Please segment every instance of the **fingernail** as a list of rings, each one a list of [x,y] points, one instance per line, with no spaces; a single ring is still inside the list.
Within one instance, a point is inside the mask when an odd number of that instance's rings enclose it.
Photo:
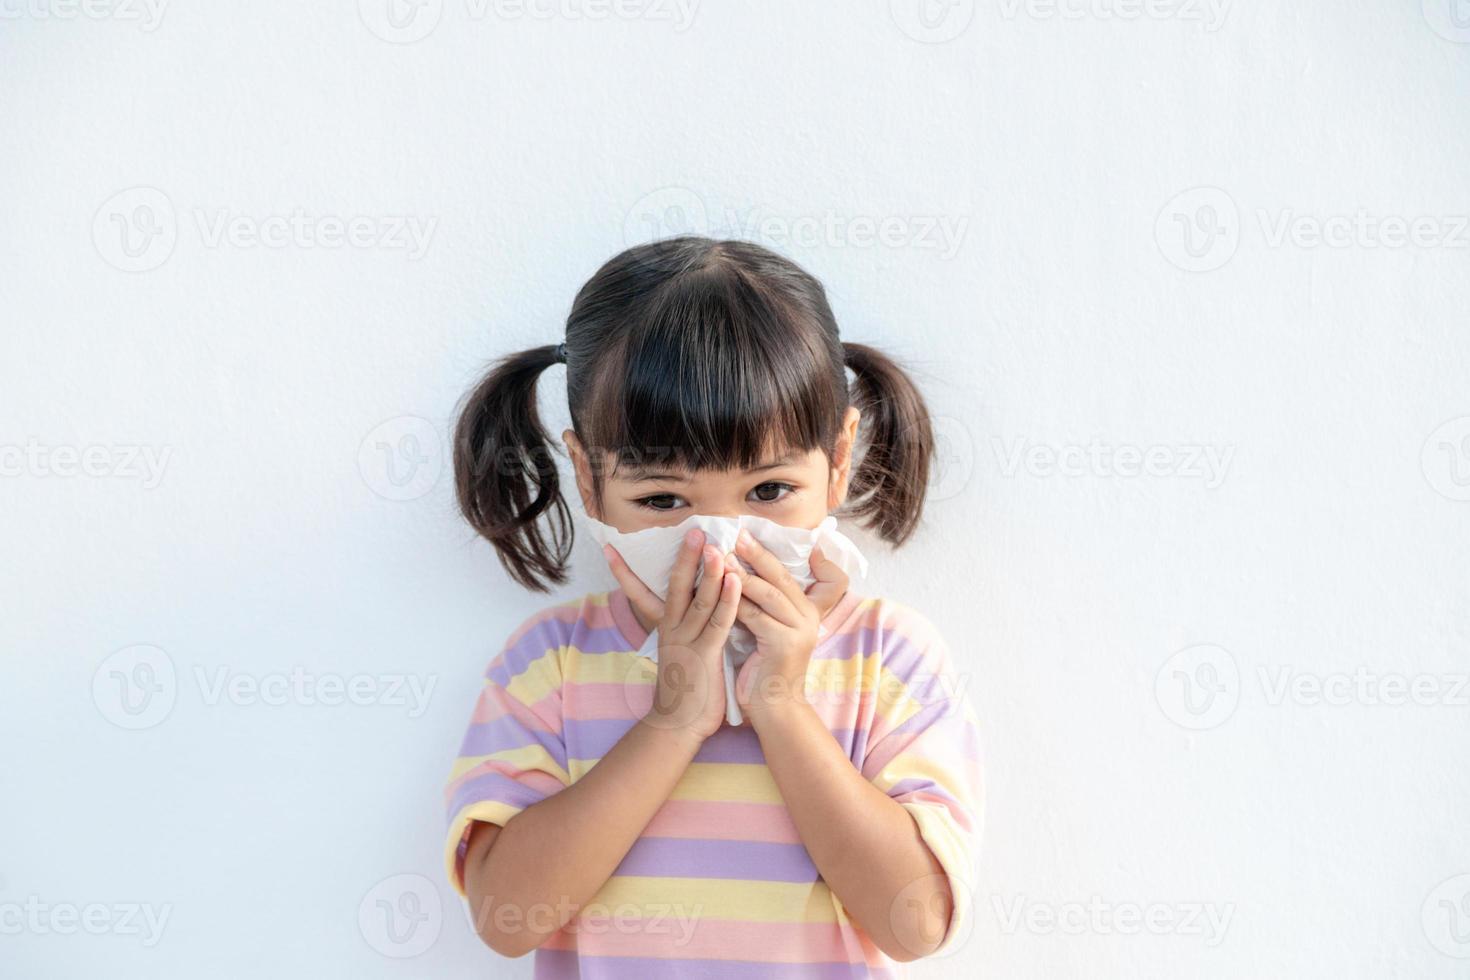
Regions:
[[[753,538],[749,531],[742,528],[739,533],[739,541],[745,544],[749,545],[753,543]]]
[[[696,528],[692,528],[687,532],[684,540],[687,547],[692,548],[696,546],[699,542],[700,531]]]

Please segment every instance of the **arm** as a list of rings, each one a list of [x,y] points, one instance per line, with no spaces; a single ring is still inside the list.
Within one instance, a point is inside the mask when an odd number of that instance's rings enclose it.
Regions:
[[[521,811],[503,826],[476,822],[465,857],[464,881],[479,936],[495,951],[514,958],[532,950],[565,925],[610,877],[685,771],[702,741],[687,728],[661,727],[640,719],[585,776],[563,790]]]
[[[821,617],[848,588],[846,573],[814,548],[809,559],[815,583],[807,594],[770,552],[742,534],[736,550],[755,570],[741,577],[744,593],[737,616],[759,639],[756,651],[741,669],[736,692],[760,740],[767,765],[811,859],[832,892],[884,953],[898,961],[913,960],[936,951],[946,938],[956,906],[947,872],[920,832],[915,816],[853,765],[804,696],[805,680]]]
[[[498,952],[514,958],[535,948],[571,920],[608,880],[677,783],[705,739],[720,727],[725,708],[721,654],[733,623],[740,594],[740,579],[724,572],[725,558],[715,547],[703,546],[703,532],[691,531],[671,573],[668,602],[663,602],[638,581],[614,550],[609,556],[615,573],[633,601],[659,626],[659,657],[655,696],[648,711],[582,778],[514,815],[501,827],[487,823],[475,824],[465,857],[464,883],[481,939]],[[705,573],[697,589],[692,582],[702,559]]]
[[[953,901],[943,869],[922,839],[910,812],[861,775],[808,703],[797,698],[781,697],[764,704],[753,700],[750,720],[760,740],[770,770],[806,848],[826,884],[884,953],[898,961],[916,960],[937,948],[948,927]]]

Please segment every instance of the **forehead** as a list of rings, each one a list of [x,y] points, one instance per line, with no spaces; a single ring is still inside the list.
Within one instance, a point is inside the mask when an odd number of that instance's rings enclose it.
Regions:
[[[820,455],[820,451],[787,447],[780,449],[769,448],[749,469],[735,468],[695,467],[676,459],[672,453],[660,453],[648,451],[616,453],[605,451],[608,479],[630,482],[654,479],[672,479],[688,481],[704,479],[723,479],[752,475],[786,466],[799,466],[810,463],[814,455]]]

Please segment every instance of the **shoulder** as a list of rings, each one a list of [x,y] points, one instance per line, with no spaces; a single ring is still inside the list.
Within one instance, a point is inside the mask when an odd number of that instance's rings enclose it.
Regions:
[[[515,622],[486,671],[486,676],[503,682],[530,669],[560,668],[566,653],[590,630],[597,629],[608,616],[606,591],[573,597],[539,607]]]
[[[864,632],[872,644],[882,643],[883,647],[907,645],[927,648],[942,644],[943,638],[932,620],[916,608],[899,600],[883,596],[864,596],[858,602],[844,625],[846,629]]]
[[[908,603],[890,597],[874,596],[863,598],[854,612],[847,629],[860,638],[866,656],[875,658],[883,671],[906,678],[916,675],[930,675],[950,670],[952,666],[949,650],[942,634],[931,618]]]

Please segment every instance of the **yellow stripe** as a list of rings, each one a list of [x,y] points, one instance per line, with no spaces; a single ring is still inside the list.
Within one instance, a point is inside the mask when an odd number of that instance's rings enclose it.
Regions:
[[[532,706],[548,695],[557,692],[561,684],[560,655],[564,647],[551,647],[530,663],[524,670],[510,679],[509,683],[503,686],[504,690],[523,704]],[[497,684],[488,676],[485,681],[487,686]],[[493,693],[487,696],[494,697]]]
[[[847,918],[823,882],[801,883],[744,881],[732,879],[630,876],[615,875],[601,888],[590,903],[605,906],[615,912],[622,906],[642,908],[666,910],[671,906],[683,915],[708,919],[779,923],[794,922],[829,923]]]
[[[639,656],[634,651],[592,654],[586,654],[574,645],[568,645],[569,659],[568,682],[615,684],[634,683],[651,683],[656,675],[656,664],[652,659]]]

